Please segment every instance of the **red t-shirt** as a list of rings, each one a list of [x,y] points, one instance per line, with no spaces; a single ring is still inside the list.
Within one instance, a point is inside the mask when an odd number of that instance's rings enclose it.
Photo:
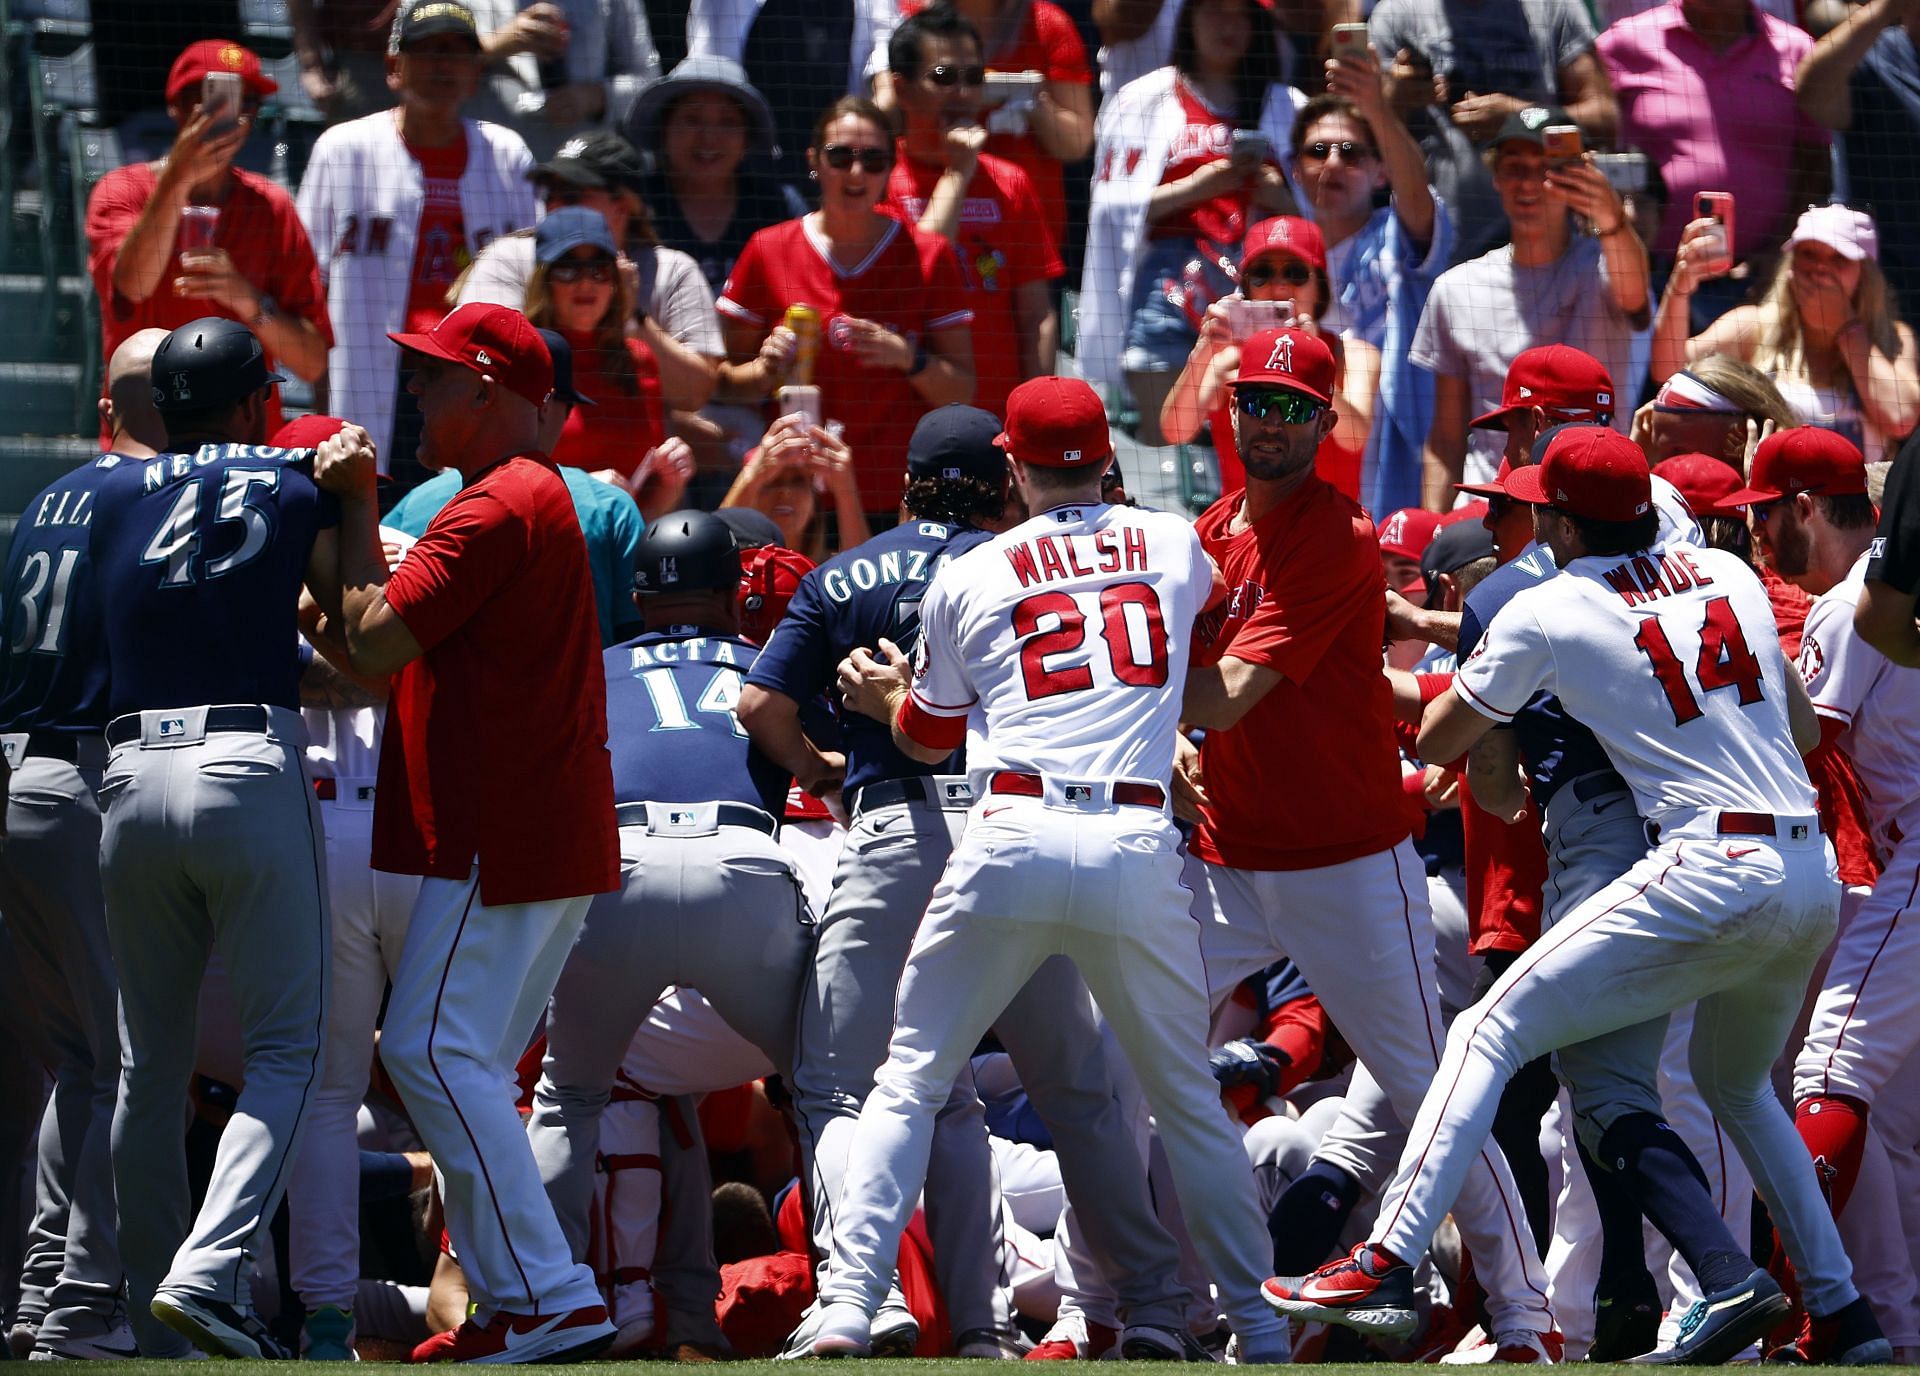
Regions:
[[[1461,817],[1464,842],[1469,953],[1477,956],[1496,951],[1519,952],[1530,946],[1540,936],[1547,860],[1540,819],[1531,807],[1517,823],[1507,823],[1478,806],[1462,778]]]
[[[372,866],[387,872],[464,879],[478,858],[481,902],[493,906],[609,892],[618,885],[618,853],[600,638],[588,556],[573,502],[558,472],[544,455],[529,452],[506,459],[473,477],[435,517],[387,582],[386,599],[425,651],[393,678],[379,765]]]
[[[1230,388],[1209,416],[1221,480],[1222,494],[1238,491],[1245,486],[1245,469],[1238,455],[1232,428],[1232,404]],[[1316,450],[1314,467],[1316,475],[1350,498],[1359,501],[1360,476],[1363,453],[1342,448],[1330,435]]]
[[[973,339],[977,383],[972,404],[1001,416],[1007,396],[1024,379],[1013,296],[1017,287],[1062,276],[1065,270],[1026,174],[1008,161],[984,154],[969,186],[960,214],[957,253],[974,312]],[[938,165],[912,162],[901,144],[890,177],[886,202],[917,224],[944,169]]]
[[[289,194],[267,179],[235,167],[227,200],[222,205],[213,243],[227,252],[237,270],[282,315],[312,322],[330,345],[333,338],[315,254]],[[127,338],[145,328],[173,329],[208,315],[234,318],[232,313],[212,299],[175,296],[171,282],[179,272],[178,251],[152,296],[136,304],[114,290],[113,277],[119,249],[158,187],[153,164],[139,162],[110,171],[94,189],[87,209],[88,269],[100,303],[104,351],[107,360]],[[277,391],[269,405],[268,434],[280,428],[281,417]]]
[[[1225,575],[1226,599],[1197,621],[1193,663],[1208,667],[1229,656],[1278,671],[1285,677],[1231,729],[1206,733],[1201,762],[1210,800],[1190,845],[1202,860],[1252,870],[1297,870],[1338,864],[1388,849],[1409,836],[1388,684],[1382,670],[1385,594],[1374,527],[1360,505],[1311,477],[1249,530],[1226,534],[1242,502],[1239,493],[1219,500],[1195,523],[1204,547]]]
[[[1181,77],[1175,80],[1175,91],[1186,121],[1169,154],[1160,184],[1167,185],[1187,178],[1205,166],[1231,154],[1234,122],[1216,111]],[[1237,190],[1194,203],[1150,228],[1151,239],[1202,239],[1223,245],[1239,245],[1247,227],[1252,191],[1251,181],[1242,183]]]
[[[845,320],[858,318],[876,322],[914,342],[930,332],[971,324],[974,312],[953,249],[947,241],[891,219],[880,241],[860,264],[849,270],[833,263],[806,216],[755,232],[738,258],[717,306],[725,315],[771,330],[791,304],[808,304],[821,314],[822,334],[812,380],[821,389],[823,416],[842,422],[866,511],[896,511],[901,495],[907,444],[919,419],[930,409],[903,371],[869,368],[854,355]]]
[[[630,477],[650,449],[661,443],[665,436],[657,363],[649,347],[640,339],[626,338],[624,351],[618,353],[599,347],[591,336],[567,334],[573,352],[576,388],[596,404],[573,408],[551,456],[555,462],[592,472],[611,468],[624,477]]]
[[[449,311],[448,291],[470,260],[458,187],[468,161],[464,129],[455,142],[445,147],[423,148],[407,142],[407,151],[419,163],[424,185],[424,196],[406,310],[406,330],[417,333],[429,332]]]

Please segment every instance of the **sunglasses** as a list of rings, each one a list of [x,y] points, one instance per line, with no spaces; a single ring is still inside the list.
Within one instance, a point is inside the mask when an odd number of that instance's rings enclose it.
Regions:
[[[892,162],[892,153],[889,149],[870,147],[860,148],[839,144],[830,144],[818,150],[826,165],[834,170],[844,172],[850,170],[856,161],[865,173],[878,174],[888,169]]]
[[[960,85],[975,87],[983,86],[986,78],[986,67],[978,64],[964,66],[940,64],[930,67],[923,74],[924,79],[936,86],[945,88]]]
[[[1370,159],[1377,155],[1371,147],[1354,141],[1342,141],[1334,142],[1320,141],[1302,146],[1300,156],[1316,161],[1326,161],[1336,150],[1345,161],[1354,162]]]
[[[1315,420],[1324,408],[1322,404],[1301,393],[1282,389],[1239,388],[1235,394],[1235,403],[1242,414],[1256,420],[1273,420],[1286,425],[1301,425]]]
[[[574,283],[585,279],[597,284],[605,284],[614,280],[615,264],[609,260],[602,258],[593,260],[564,260],[551,266],[549,270],[550,280],[561,283]]]
[[[1258,265],[1242,274],[1242,286],[1249,288],[1260,288],[1279,280],[1296,287],[1305,286],[1312,278],[1312,271],[1305,263],[1295,260],[1280,266]]]

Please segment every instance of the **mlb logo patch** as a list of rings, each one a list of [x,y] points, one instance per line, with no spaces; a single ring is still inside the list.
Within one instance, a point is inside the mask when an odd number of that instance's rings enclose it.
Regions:
[[[960,781],[943,784],[944,799],[949,804],[965,804],[971,801],[971,787],[967,782]]]
[[[697,820],[697,816],[694,812],[683,810],[670,810],[669,815],[669,825],[693,825]]]
[[[167,717],[159,720],[158,731],[161,738],[177,737],[186,733],[186,720],[181,717]]]
[[[1793,824],[1790,828],[1790,837],[1794,840],[1804,840],[1808,838],[1810,830],[1808,824]]]
[[[1066,801],[1073,803],[1088,802],[1092,800],[1094,791],[1092,786],[1081,784],[1069,784],[1064,787],[1064,796]]]

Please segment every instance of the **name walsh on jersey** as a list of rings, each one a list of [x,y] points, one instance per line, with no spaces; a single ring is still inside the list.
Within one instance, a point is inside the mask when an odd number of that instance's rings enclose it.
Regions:
[[[1103,574],[1149,571],[1144,530],[1132,527],[1098,531],[1090,535],[1045,534],[1003,550],[1022,588],[1041,582]]]

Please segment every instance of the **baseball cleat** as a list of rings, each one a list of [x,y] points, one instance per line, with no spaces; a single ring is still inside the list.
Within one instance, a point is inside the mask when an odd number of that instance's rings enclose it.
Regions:
[[[304,1361],[358,1361],[355,1347],[355,1323],[351,1311],[334,1305],[322,1305],[309,1312],[303,1324],[300,1359]]]
[[[876,1353],[872,1321],[863,1308],[855,1304],[840,1302],[824,1305],[819,1311],[811,1347],[812,1355],[823,1358],[867,1357]]]
[[[610,1345],[617,1331],[604,1306],[594,1305],[555,1314],[521,1314],[499,1309],[484,1325],[472,1318],[451,1331],[454,1337],[435,1346],[426,1358],[417,1347],[414,1359],[481,1364],[517,1364],[573,1362],[598,1356]]]
[[[994,1329],[980,1328],[968,1330],[955,1338],[955,1356],[962,1359],[1022,1360],[1031,1346],[1014,1334]]]
[[[1858,1298],[1833,1316],[1815,1318],[1803,1313],[1798,1335],[1792,1342],[1768,1352],[1764,1360],[1770,1364],[1791,1364],[1857,1366],[1890,1364],[1893,1355],[1892,1346],[1885,1337],[1866,1300]]]
[[[1379,1259],[1368,1245],[1357,1245],[1348,1257],[1326,1265],[1305,1276],[1269,1278],[1262,1286],[1262,1296],[1272,1308],[1289,1316],[1327,1321],[1364,1333],[1399,1338],[1411,1336],[1419,1324],[1414,1305],[1411,1267]]]
[[[1141,1324],[1127,1326],[1120,1335],[1120,1353],[1123,1360],[1142,1361],[1210,1362],[1218,1360],[1186,1329]]]
[[[1119,1330],[1109,1326],[1089,1321],[1077,1315],[1069,1315],[1058,1320],[1042,1339],[1024,1358],[1029,1361],[1094,1360],[1103,1357],[1116,1346]]]
[[[62,1360],[133,1360],[140,1356],[131,1328],[124,1323],[107,1333],[89,1337],[71,1337],[50,1342],[42,1338],[32,1350],[29,1359],[37,1361]]]
[[[176,1291],[159,1291],[149,1306],[154,1316],[193,1343],[196,1348],[215,1356],[231,1358],[288,1359],[293,1355],[268,1334],[266,1327],[253,1315],[210,1297]]]
[[[888,1358],[903,1358],[913,1356],[920,1338],[920,1325],[902,1301],[891,1298],[882,1304],[871,1322],[871,1342],[874,1356]]]
[[[1621,1362],[1652,1351],[1659,1345],[1659,1330],[1663,1312],[1658,1294],[1648,1277],[1642,1294],[1597,1298],[1595,1308],[1595,1335],[1584,1360],[1599,1363]]]
[[[1496,1364],[1555,1364],[1561,1361],[1564,1348],[1564,1337],[1558,1332],[1542,1333],[1524,1328],[1504,1331],[1471,1346],[1465,1344],[1440,1358],[1440,1363],[1452,1365]]]
[[[1718,1365],[1728,1361],[1767,1333],[1792,1304],[1764,1269],[1755,1268],[1739,1284],[1709,1293],[1691,1305],[1680,1318],[1678,1336],[1672,1347],[1630,1358],[1634,1364]]]

